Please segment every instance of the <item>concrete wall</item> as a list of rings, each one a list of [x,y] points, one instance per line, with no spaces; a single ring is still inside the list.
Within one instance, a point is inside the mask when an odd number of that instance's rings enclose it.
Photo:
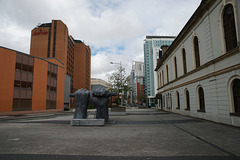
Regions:
[[[71,87],[71,77],[65,74],[65,78],[64,89],[64,105],[65,103],[69,104],[70,102],[70,97],[69,96],[71,92],[70,93]]]

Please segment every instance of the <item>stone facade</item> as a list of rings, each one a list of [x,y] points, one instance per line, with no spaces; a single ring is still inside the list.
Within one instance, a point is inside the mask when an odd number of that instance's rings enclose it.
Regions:
[[[240,79],[240,64],[239,39],[240,35],[239,28],[240,21],[239,20],[239,10],[240,2],[236,0],[223,0],[219,1],[215,0],[203,0],[200,5],[172,44],[167,50],[155,69],[158,80],[158,92],[156,97],[158,97],[158,107],[161,109],[182,114],[217,122],[236,126],[240,126],[239,110],[236,106],[239,100],[236,95],[234,102],[233,83]],[[230,43],[233,43],[232,47],[228,48],[227,46],[229,42],[225,34],[230,35],[226,30],[224,23],[224,15],[227,9],[232,10],[233,16],[233,20],[231,24],[231,31]],[[234,28],[232,24],[236,27]]]

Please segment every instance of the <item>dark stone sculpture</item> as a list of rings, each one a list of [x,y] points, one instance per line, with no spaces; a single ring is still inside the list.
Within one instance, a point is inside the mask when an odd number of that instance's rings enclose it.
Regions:
[[[87,117],[87,110],[89,102],[89,98],[90,92],[88,90],[84,89],[80,89],[75,92],[75,93],[70,95],[70,97],[75,97],[76,106],[75,113],[73,119],[86,119]]]
[[[118,95],[115,93],[110,92],[107,90],[103,88],[99,88],[95,90],[92,90],[90,94],[90,98],[91,100],[93,105],[96,106],[97,111],[96,116],[97,119],[105,119],[105,121],[108,121],[109,117],[108,110],[108,105],[109,97]]]

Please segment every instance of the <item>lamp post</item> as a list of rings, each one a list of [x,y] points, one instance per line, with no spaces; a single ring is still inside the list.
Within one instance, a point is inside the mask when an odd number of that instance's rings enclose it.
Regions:
[[[120,66],[120,78],[121,82],[120,80],[121,86],[121,91],[123,86],[122,81],[122,63],[120,62],[121,63],[110,62],[110,64],[116,64]],[[121,105],[123,105],[123,94],[122,92],[121,99]]]

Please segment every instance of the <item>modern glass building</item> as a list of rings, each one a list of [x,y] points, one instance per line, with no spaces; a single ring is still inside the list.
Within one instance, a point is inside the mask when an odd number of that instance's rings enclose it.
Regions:
[[[148,95],[149,103],[150,106],[154,101],[153,99],[154,99],[157,92],[157,77],[155,72],[154,71],[157,65],[157,61],[159,58],[159,54],[162,46],[170,46],[175,38],[175,36],[146,36],[146,38],[144,41],[144,59],[145,77],[145,94]]]

